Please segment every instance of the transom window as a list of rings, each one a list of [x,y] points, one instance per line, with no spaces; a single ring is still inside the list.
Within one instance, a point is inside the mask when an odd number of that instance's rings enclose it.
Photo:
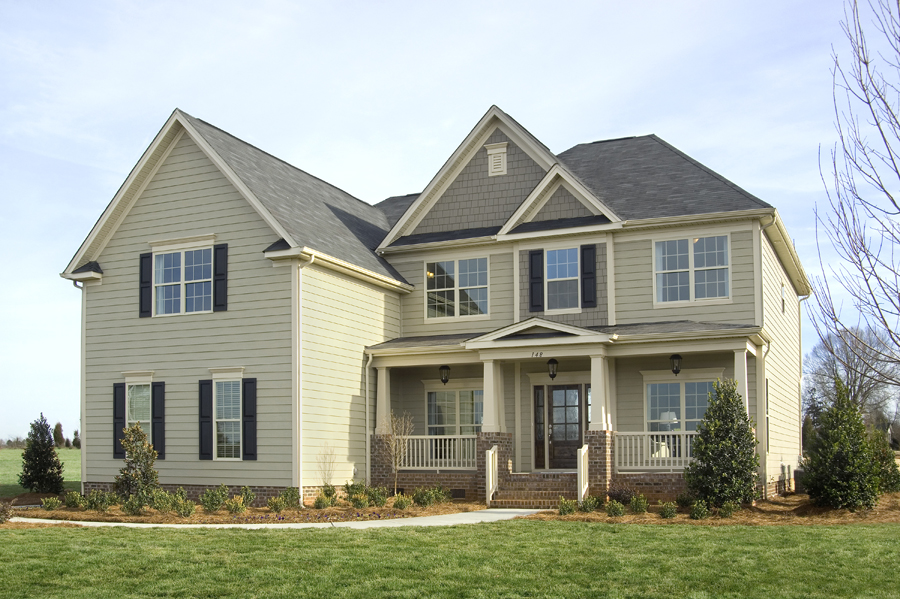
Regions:
[[[547,310],[553,310],[579,308],[579,280],[578,247],[569,249],[551,250],[546,250]]]
[[[474,435],[480,432],[483,421],[483,390],[444,390],[427,392],[427,403],[428,435]]]
[[[216,459],[241,459],[241,380],[234,381],[215,381],[214,388],[214,405],[216,444]]]
[[[487,258],[468,259],[432,262],[426,263],[426,286],[427,290],[426,313],[428,318],[460,317],[488,314],[488,269]]]
[[[126,401],[126,427],[130,427],[137,423],[141,424],[142,428],[149,431],[148,425],[151,420],[151,386],[148,384],[127,384]]]
[[[154,254],[155,315],[163,315],[196,312],[207,312],[212,310],[212,248]]]
[[[661,303],[730,297],[729,280],[728,235],[661,241],[655,243],[655,269],[656,301]]]
[[[669,383],[651,383],[647,385],[647,431],[696,431],[699,423],[703,418],[707,407],[709,394],[713,389],[713,381],[685,381]]]

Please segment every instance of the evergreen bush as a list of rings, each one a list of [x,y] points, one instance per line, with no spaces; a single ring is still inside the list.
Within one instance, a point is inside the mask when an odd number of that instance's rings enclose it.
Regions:
[[[60,508],[62,504],[61,500],[57,497],[46,497],[41,500],[43,509],[49,511],[55,510]]]
[[[405,510],[411,505],[412,501],[411,497],[406,496],[401,493],[394,498],[393,507],[399,510]]]
[[[367,487],[367,494],[370,505],[373,505],[377,507],[382,507],[386,504],[389,491],[386,487]]]
[[[632,497],[629,506],[632,513],[636,514],[647,513],[649,503],[643,494],[639,494]]]
[[[186,518],[191,516],[195,513],[196,505],[194,502],[182,497],[176,495],[173,507],[176,514],[181,517]]]
[[[333,497],[328,497],[323,494],[319,494],[314,501],[314,509],[325,509],[333,505]]]
[[[684,474],[688,490],[700,500],[714,506],[720,506],[727,501],[735,501],[739,503],[750,503],[757,495],[759,458],[756,452],[757,441],[752,430],[752,421],[747,414],[742,397],[737,391],[736,381],[730,380],[714,382],[714,390],[710,393],[708,406],[692,443],[692,455],[694,459],[687,467]]]
[[[85,504],[87,509],[100,512],[106,512],[110,506],[115,505],[117,498],[114,494],[105,492],[94,488],[87,496],[85,499]]]
[[[610,500],[614,500],[624,505],[628,505],[637,493],[633,488],[623,485],[615,485],[610,487],[607,493]]]
[[[138,422],[133,425],[125,429],[121,444],[125,451],[124,467],[120,470],[120,474],[115,477],[114,490],[122,499],[127,499],[139,494],[141,505],[149,504],[152,493],[159,487],[158,474],[154,467],[157,453],[147,441],[147,436]]]
[[[610,500],[606,505],[606,512],[609,517],[622,517],[625,513],[625,506],[620,502],[616,500]]]
[[[285,505],[285,509],[298,509],[301,505],[299,490],[295,487],[290,487],[283,490],[279,495],[280,498],[284,500]]]
[[[251,507],[253,502],[256,497],[255,493],[247,486],[243,486],[241,489],[241,496],[244,507]]]
[[[709,509],[706,503],[701,500],[696,500],[692,505],[690,509],[690,518],[694,520],[698,520],[705,519],[709,516]]]
[[[70,491],[65,494],[64,501],[66,507],[71,508],[81,508],[85,507],[86,501],[84,497],[79,493],[75,491]]]
[[[23,462],[22,471],[18,478],[19,485],[36,493],[48,493],[59,494],[63,492],[63,466],[59,460],[56,450],[50,426],[42,412],[40,418],[31,423],[22,458]]]
[[[683,492],[678,494],[675,501],[678,507],[683,508],[689,508],[696,500],[696,498],[688,492]]]
[[[660,514],[661,518],[666,519],[671,519],[676,517],[677,513],[677,506],[675,502],[662,502],[661,499],[658,503],[660,508]]]
[[[268,508],[274,513],[279,514],[284,510],[286,506],[286,502],[284,498],[280,495],[276,497],[272,497],[268,499],[267,504]]]
[[[369,507],[369,498],[366,494],[362,493],[358,493],[353,495],[349,498],[352,506],[357,509],[363,509]]]
[[[558,509],[559,515],[567,515],[574,514],[578,506],[577,502],[574,500],[570,500],[560,495],[559,507]]]
[[[890,446],[885,432],[874,429],[870,432],[869,442],[874,462],[878,471],[879,485],[879,491],[882,493],[891,493],[900,491],[900,470],[898,468],[894,453]]]
[[[228,497],[228,489],[226,485],[222,484],[216,488],[207,488],[200,494],[199,499],[200,503],[203,507],[205,512],[210,513],[214,513],[221,509]]]
[[[7,522],[12,516],[12,508],[9,502],[0,501],[0,524]]]
[[[727,501],[722,504],[718,511],[719,516],[723,518],[731,518],[733,514],[741,509],[740,505],[736,502],[731,501]]]
[[[243,501],[243,497],[240,495],[234,495],[231,499],[227,499],[224,504],[227,511],[233,515],[239,514],[245,512],[246,506]]]
[[[600,500],[596,496],[586,495],[582,501],[578,506],[580,511],[588,513],[595,511],[600,505]]]
[[[141,493],[135,493],[127,498],[122,505],[122,511],[126,514],[132,516],[138,516],[143,514],[145,505],[144,500],[144,495]]]
[[[861,508],[872,508],[876,502],[879,488],[879,466],[874,460],[858,405],[850,399],[846,388],[842,381],[835,379],[835,400],[820,414],[815,440],[803,460],[803,483],[811,499],[817,504],[837,508],[844,508],[854,511]]]

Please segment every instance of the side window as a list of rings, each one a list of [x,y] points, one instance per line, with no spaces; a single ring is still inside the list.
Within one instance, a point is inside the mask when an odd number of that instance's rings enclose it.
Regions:
[[[243,368],[210,369],[217,378],[199,381],[199,460],[257,460],[257,427],[256,423],[257,403],[257,378],[231,378],[239,376]],[[221,370],[225,372],[228,376],[222,376]]]
[[[233,381],[215,381],[214,392],[214,411],[216,440],[215,451],[215,459],[240,459],[242,454],[241,449],[241,380]]]
[[[162,316],[193,313],[204,313],[227,310],[228,253],[227,244],[196,248],[172,249],[172,243],[167,242],[162,246],[157,246],[158,251],[140,255],[140,292],[139,313],[140,317]]]
[[[483,315],[488,313],[488,259],[480,258],[429,262],[425,264],[426,292],[426,318],[437,318],[460,317]]]

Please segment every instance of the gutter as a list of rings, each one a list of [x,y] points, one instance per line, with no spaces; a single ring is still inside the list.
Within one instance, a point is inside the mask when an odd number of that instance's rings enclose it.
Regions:
[[[371,352],[366,352],[368,359],[365,368],[365,424],[364,428],[366,435],[365,441],[366,455],[366,475],[365,482],[367,486],[371,484],[371,436],[374,432],[370,430],[370,424],[371,420],[370,413],[370,371],[372,362],[374,358]]]
[[[283,260],[298,259],[311,263],[315,261],[325,268],[359,279],[389,290],[402,293],[410,293],[415,289],[412,285],[358,266],[351,263],[304,246],[291,248],[284,250],[279,250],[264,252],[264,256],[274,262]]]

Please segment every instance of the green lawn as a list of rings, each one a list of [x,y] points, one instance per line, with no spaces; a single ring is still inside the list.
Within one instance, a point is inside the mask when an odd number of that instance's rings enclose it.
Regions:
[[[21,473],[22,467],[22,454],[24,450],[18,449],[0,449],[0,497],[11,497],[27,491],[18,485],[18,477]],[[77,449],[67,449],[63,448],[56,450],[64,467],[63,472],[66,490],[80,490],[81,468],[81,451]]]
[[[125,597],[570,597],[702,598],[711,597],[896,597],[900,591],[897,566],[900,561],[900,526],[665,526],[522,521],[456,527],[379,529],[356,531],[342,529],[285,531],[124,529],[0,529],[0,594],[4,597],[114,598]]]

